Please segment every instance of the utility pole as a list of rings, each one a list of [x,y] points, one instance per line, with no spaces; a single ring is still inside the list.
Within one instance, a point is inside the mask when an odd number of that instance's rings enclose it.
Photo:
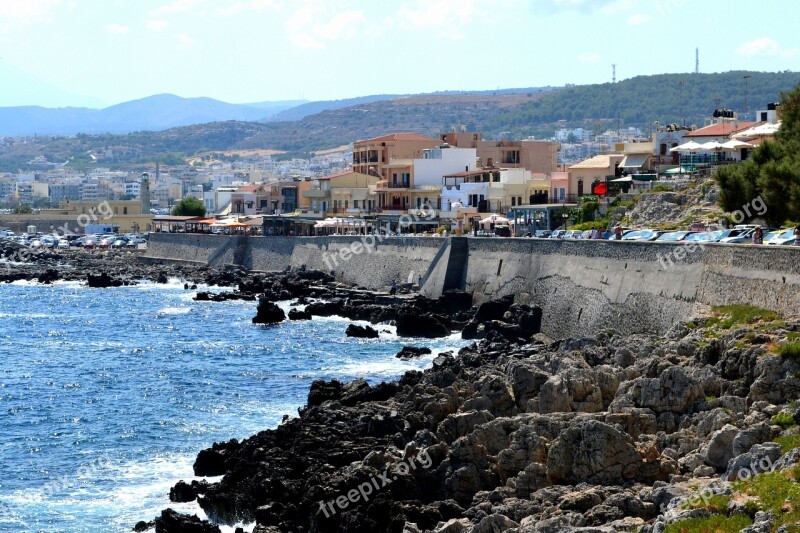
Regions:
[[[699,74],[699,47],[697,47],[695,52],[695,74]]]
[[[679,103],[680,111],[682,115],[682,126],[684,127],[686,126],[685,122],[685,111],[683,103],[683,91],[685,83],[684,79],[679,80],[680,94]]]
[[[748,97],[748,81],[751,76],[747,74],[743,76],[745,83],[745,89],[744,112],[744,116],[743,120],[747,120],[748,112],[749,114]]]
[[[612,83],[616,83],[616,64],[612,64]]]

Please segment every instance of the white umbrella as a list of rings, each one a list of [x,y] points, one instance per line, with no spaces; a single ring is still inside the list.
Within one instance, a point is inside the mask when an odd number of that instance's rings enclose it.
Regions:
[[[753,145],[746,142],[741,141],[734,139],[732,139],[720,145],[722,149],[728,151],[734,151],[739,150],[743,148],[753,148]]]
[[[732,135],[733,139],[753,138],[757,137],[770,136],[774,135],[780,127],[780,122],[773,124],[767,123],[756,126]]]
[[[710,141],[700,145],[700,149],[704,151],[713,151],[718,150],[722,148],[722,146],[719,142],[715,141]]]
[[[505,225],[509,223],[509,219],[500,215],[490,215],[480,221],[481,224],[488,224],[492,223]]]
[[[670,152],[694,152],[702,149],[702,145],[693,141],[688,142],[680,145],[670,149]]]

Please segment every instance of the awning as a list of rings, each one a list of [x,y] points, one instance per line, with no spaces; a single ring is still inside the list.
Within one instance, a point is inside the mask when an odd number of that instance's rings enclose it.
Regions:
[[[621,168],[641,168],[648,160],[651,157],[650,154],[630,154],[625,156],[619,166]]]
[[[657,175],[655,174],[634,174],[630,176],[636,181],[656,181],[657,179]]]
[[[611,180],[609,181],[614,182],[630,182],[632,181],[632,177],[631,176],[627,176],[625,177],[619,178]]]

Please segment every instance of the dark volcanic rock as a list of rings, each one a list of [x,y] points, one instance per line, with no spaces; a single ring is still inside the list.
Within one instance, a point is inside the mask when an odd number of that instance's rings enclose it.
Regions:
[[[262,324],[269,324],[281,322],[287,317],[284,312],[280,307],[264,298],[260,298],[257,308],[257,314],[252,320],[253,323]]]
[[[320,405],[324,402],[330,400],[337,400],[341,399],[343,386],[342,383],[334,379],[329,382],[321,379],[312,382],[308,396],[307,401],[308,406],[315,406]]]
[[[156,533],[221,533],[220,528],[206,521],[201,520],[195,515],[187,515],[178,513],[171,509],[165,509],[162,513],[155,521]]]
[[[288,313],[288,318],[291,320],[310,320],[314,317],[312,314],[306,311],[297,309],[292,307]]]
[[[208,488],[208,482],[193,480],[190,485],[181,480],[170,489],[169,497],[171,502],[181,503],[193,501],[201,494],[205,493]]]
[[[346,330],[346,334],[348,337],[363,338],[378,338],[379,336],[378,331],[369,326],[361,326],[354,324],[349,324]]]
[[[122,280],[112,278],[108,273],[104,272],[98,275],[87,274],[87,282],[88,286],[94,288],[98,288],[119,287],[123,285]]]
[[[416,358],[431,353],[431,349],[426,347],[421,347],[405,346],[394,356],[397,358],[406,360]]]
[[[411,309],[401,309],[398,313],[396,319],[397,335],[401,336],[412,337],[435,338],[449,336],[451,333],[450,327],[441,321],[437,316],[430,314],[420,314]]]
[[[37,282],[45,284],[50,284],[55,281],[57,281],[60,277],[59,272],[54,269],[48,269],[37,277]]]
[[[145,522],[147,521],[139,521],[134,525],[133,531],[140,533],[152,528],[155,527],[155,521]]]

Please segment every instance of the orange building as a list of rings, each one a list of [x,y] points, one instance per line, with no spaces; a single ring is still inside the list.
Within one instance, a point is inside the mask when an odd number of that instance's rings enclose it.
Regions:
[[[440,134],[441,141],[453,146],[463,148],[476,148],[479,166],[487,167],[516,168],[523,168],[539,174],[549,174],[557,170],[557,155],[560,148],[559,142],[531,140],[511,141],[507,139],[495,140],[483,140],[481,132],[452,132]]]

